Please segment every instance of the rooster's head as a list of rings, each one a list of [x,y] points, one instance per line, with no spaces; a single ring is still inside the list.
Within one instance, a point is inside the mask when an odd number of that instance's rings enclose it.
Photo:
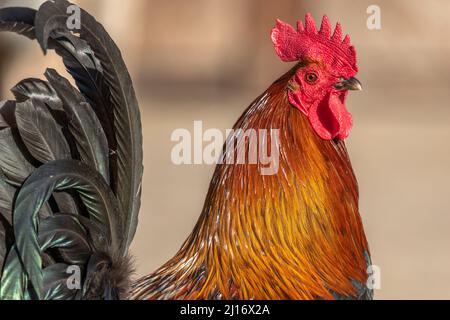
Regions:
[[[315,131],[321,138],[326,140],[347,138],[352,128],[352,117],[345,107],[345,101],[349,90],[361,90],[361,84],[355,77],[358,71],[356,60],[356,53],[348,35],[342,41],[342,30],[339,22],[331,36],[331,28],[328,18],[324,16],[320,30],[316,31],[316,25],[311,15],[307,13],[304,26],[300,20],[296,30],[291,26],[279,20],[272,32],[271,37],[278,55],[283,61],[288,62],[299,61],[296,71],[288,86],[288,95],[290,103],[306,115]]]

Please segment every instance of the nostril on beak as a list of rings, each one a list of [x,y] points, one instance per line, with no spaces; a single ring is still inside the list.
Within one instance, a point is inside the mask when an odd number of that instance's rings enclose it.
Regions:
[[[353,77],[346,79],[342,79],[341,81],[334,85],[337,90],[344,90],[361,91],[363,90],[362,85],[360,81],[354,77]]]

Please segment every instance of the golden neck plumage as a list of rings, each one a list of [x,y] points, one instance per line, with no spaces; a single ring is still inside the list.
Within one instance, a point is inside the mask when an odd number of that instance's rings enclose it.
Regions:
[[[152,298],[199,299],[302,299],[333,298],[331,292],[347,295],[353,294],[355,290],[352,281],[365,283],[367,276],[365,254],[368,250],[358,209],[358,187],[343,142],[323,141],[315,134],[305,116],[289,104],[286,93],[288,81],[292,73],[288,73],[278,81],[245,112],[234,129],[280,129],[280,153],[278,174],[262,176],[257,165],[218,165],[213,178],[203,211],[196,227],[175,258],[170,261],[147,280],[153,291]]]

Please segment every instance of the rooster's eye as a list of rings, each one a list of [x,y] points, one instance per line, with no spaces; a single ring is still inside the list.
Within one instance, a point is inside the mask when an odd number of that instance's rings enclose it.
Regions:
[[[318,77],[316,73],[310,72],[305,75],[305,80],[310,84],[314,84],[318,79]]]

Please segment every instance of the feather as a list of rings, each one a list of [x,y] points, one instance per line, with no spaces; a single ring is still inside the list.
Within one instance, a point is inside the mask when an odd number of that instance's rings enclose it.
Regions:
[[[16,190],[16,189],[6,183],[6,178],[0,170],[0,275],[12,240],[12,205]]]
[[[75,200],[71,194],[69,193],[62,192],[58,192],[58,193],[53,194],[53,196],[58,207],[58,212],[62,213],[79,214],[80,212],[77,204]]]
[[[70,276],[67,272],[69,265],[63,264],[55,264],[43,270],[44,288],[44,294],[43,296],[44,300],[72,300],[76,297],[77,290],[70,290],[67,284]]]
[[[12,225],[12,207],[13,201],[16,191],[17,190],[6,182],[7,178],[0,169],[0,214],[6,221],[10,225]],[[1,267],[1,262],[0,265]]]
[[[105,233],[103,227],[88,218],[79,215],[75,216],[71,215],[76,219],[77,222],[81,224],[83,228],[87,231],[88,236],[90,245],[93,251],[98,250],[104,250],[105,244],[104,245],[105,237]],[[72,216],[69,214],[64,214],[64,216]]]
[[[69,32],[64,32],[64,37],[61,36],[57,38],[57,41],[53,41],[56,53],[62,57],[67,70],[75,80],[77,86],[83,96],[93,109],[99,120],[106,136],[111,149],[116,149],[116,140],[114,130],[114,119],[110,105],[110,93],[103,79],[101,64],[85,41],[73,36]],[[116,155],[112,154],[109,156],[114,160]],[[114,167],[110,171],[114,172]]]
[[[65,262],[71,265],[82,265],[86,263],[91,253],[91,249],[86,231],[82,225],[74,216],[66,215],[56,215],[42,220],[41,219],[39,229],[39,241],[41,248],[41,252],[45,252],[49,249],[58,249],[60,252]]]
[[[2,101],[0,104],[0,117],[1,119],[0,128],[16,127],[15,116],[14,117],[16,105],[15,107],[16,102],[8,100],[9,101]]]
[[[16,246],[13,246],[9,253],[4,267],[0,284],[0,300],[21,300],[25,299],[26,295],[27,287],[27,277],[24,271]]]
[[[14,212],[14,231],[16,238],[16,244],[21,260],[38,299],[42,299],[43,287],[42,261],[37,232],[39,226],[38,211],[43,203],[47,202],[53,192],[58,191],[75,190],[79,192],[81,198],[89,213],[90,219],[99,225],[105,235],[105,248],[114,254],[123,255],[125,250],[122,227],[119,220],[118,203],[111,191],[99,174],[80,162],[69,160],[59,160],[44,165],[35,171],[23,185],[17,197]]]
[[[42,163],[46,163],[56,160],[71,159],[70,148],[63,134],[61,129],[58,125],[50,112],[41,100],[27,100],[16,104],[16,113],[15,111],[17,125],[22,139],[29,152],[34,158]],[[54,194],[60,212],[74,213],[78,213],[78,208],[74,200],[70,194],[64,193]]]
[[[63,299],[82,298],[81,293],[67,291],[67,265],[77,265],[90,270],[84,297],[112,299],[125,296],[131,265],[126,252],[135,232],[140,202],[140,188],[142,177],[142,137],[139,111],[131,80],[118,48],[100,24],[82,10],[82,31],[76,35],[66,28],[68,1],[58,0],[44,3],[37,14],[34,10],[0,10],[0,31],[9,30],[37,39],[44,50],[53,49],[61,56],[66,67],[76,81],[80,93],[52,69],[45,74],[50,83],[37,79],[26,79],[11,89],[18,102],[0,103],[0,137],[0,167],[4,172],[4,179],[0,181],[0,206],[6,206],[9,221],[13,220],[15,243],[8,253],[0,285],[0,298],[17,299]],[[81,200],[86,217],[77,213],[77,209],[63,209],[67,199],[76,206],[72,194]],[[56,202],[55,210],[63,210],[69,214],[53,214],[48,202],[52,196]],[[104,257],[101,268],[92,268],[95,257]],[[11,218],[10,192],[17,196],[14,202],[14,214]],[[0,229],[0,236],[12,235],[12,230]],[[82,161],[65,160],[73,157]],[[39,32],[33,25],[40,25]],[[22,186],[18,192],[14,187]],[[49,211],[46,216],[41,211]]]
[[[109,92],[109,99],[113,109],[108,111],[114,113],[114,126],[116,146],[109,146],[116,152],[117,160],[111,164],[115,169],[112,179],[114,192],[117,196],[123,212],[122,222],[125,226],[127,242],[129,244],[135,234],[140,203],[141,184],[143,168],[142,163],[142,136],[139,110],[137,101],[129,74],[119,50],[102,26],[91,16],[86,12],[82,10],[81,15],[81,23],[80,38],[88,43],[95,55],[100,61],[103,69],[103,76],[100,83],[96,88],[107,88]],[[41,6],[36,17],[36,36],[44,51],[48,48],[48,40],[51,35],[58,34],[58,30],[66,30],[67,8],[71,3],[64,1],[52,2],[48,1]],[[84,88],[79,88],[83,93]]]
[[[9,230],[12,227],[6,223],[0,213],[0,275],[3,268],[7,254],[9,246],[10,246],[10,237],[9,235],[11,234]]]
[[[84,97],[93,109],[98,118],[97,119],[100,123],[109,144],[109,149],[116,150],[116,140],[114,132],[114,122],[113,111],[111,108],[110,93],[104,79],[102,66],[100,61],[96,58],[94,53],[86,41],[72,35],[68,30],[62,29],[58,29],[51,33],[55,41],[49,42],[49,47],[54,48],[58,55],[62,57],[67,70],[75,80],[78,87]],[[51,21],[57,25],[56,20],[61,19],[65,20],[58,22],[64,24],[67,19],[65,11],[59,14],[55,8],[53,3],[45,3],[41,6],[37,20]],[[104,156],[112,159],[111,163],[113,166],[107,170],[113,173],[115,172],[114,166],[116,155],[108,150]],[[108,172],[108,181],[110,175]]]
[[[109,183],[109,151],[107,139],[100,123],[93,110],[76,89],[72,87],[68,81],[62,77],[54,69],[49,69],[46,73],[46,77],[52,86],[57,92],[63,103],[63,107],[69,119],[69,129],[73,136],[79,153],[83,162],[95,168],[104,178],[107,183]]]
[[[11,90],[15,97],[17,102],[24,102],[27,100],[31,99],[34,101],[38,101],[47,105],[54,110],[62,110],[62,103],[53,88],[45,81],[38,79],[27,79],[22,81],[15,86]]]
[[[5,119],[4,118],[2,114],[0,112],[0,129],[6,128],[10,126],[9,125]],[[7,102],[6,101],[2,101],[1,103],[0,101],[0,111]]]
[[[0,167],[7,178],[7,182],[15,186],[20,186],[27,177],[33,172],[35,168],[28,161],[24,156],[21,151],[17,145],[12,132],[11,128],[7,128],[0,131]]]
[[[86,278],[83,285],[82,294],[83,298],[89,300],[94,300],[103,299],[108,300],[127,299],[128,297],[130,285],[129,279],[134,270],[129,256],[113,259],[109,256],[100,252],[93,255],[89,261],[86,272]]]
[[[69,146],[60,128],[46,107],[38,100],[27,100],[16,104],[16,120],[19,131],[23,141],[31,155],[36,159],[42,163],[46,163],[56,160],[69,159],[71,158]]]
[[[0,129],[3,129],[8,127],[8,125],[6,121],[0,113]]]
[[[90,259],[87,265],[86,280],[83,287],[82,294],[84,297],[88,296],[94,292],[94,295],[98,295],[96,288],[103,286],[99,284],[98,277],[100,275],[106,270],[111,263],[111,258],[107,255],[103,253],[95,253]],[[93,299],[90,296],[89,299]]]
[[[12,209],[13,203],[17,190],[17,189],[7,183],[7,178],[4,174],[0,168],[0,217],[10,226],[12,226]],[[44,218],[52,215],[52,211],[49,205],[45,204],[41,209],[40,216]],[[3,265],[0,261],[0,267]]]
[[[18,34],[23,35],[31,39],[35,39],[34,27],[34,23],[36,12],[37,11],[32,9],[26,8],[19,8],[8,8],[0,9],[0,31],[9,31],[14,32]]]

